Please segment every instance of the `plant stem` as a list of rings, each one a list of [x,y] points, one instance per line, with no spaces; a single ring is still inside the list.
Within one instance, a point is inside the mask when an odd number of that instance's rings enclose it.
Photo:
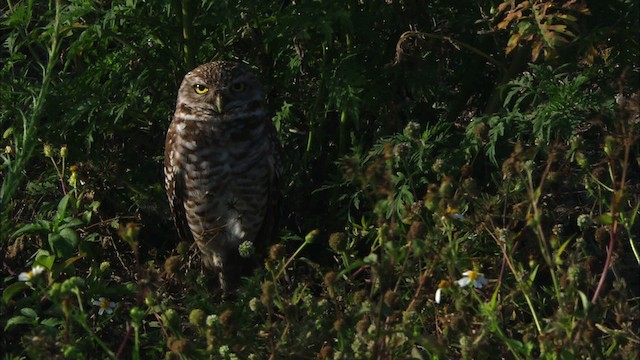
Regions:
[[[55,15],[51,38],[50,48],[48,51],[48,61],[44,69],[42,76],[42,83],[37,96],[33,98],[33,104],[30,116],[22,115],[23,127],[23,131],[21,147],[21,151],[16,151],[16,158],[14,162],[10,164],[9,168],[0,188],[0,203],[3,212],[11,200],[15,192],[22,182],[24,177],[24,172],[34,150],[36,141],[36,125],[40,116],[48,93],[51,80],[51,75],[57,62],[60,49],[59,35],[60,31],[60,16],[62,5],[60,0],[56,0],[55,5]]]
[[[193,40],[193,23],[192,4],[191,0],[182,0],[181,5],[182,19],[182,23],[183,47],[186,63],[186,65],[189,70],[195,67],[195,58]]]

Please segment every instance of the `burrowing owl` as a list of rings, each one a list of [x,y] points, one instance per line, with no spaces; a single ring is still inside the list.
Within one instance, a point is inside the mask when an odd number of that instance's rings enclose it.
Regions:
[[[264,247],[275,234],[275,221],[280,194],[278,183],[279,173],[278,143],[272,123],[265,107],[264,92],[255,75],[245,66],[237,63],[217,61],[199,66],[185,75],[178,93],[175,112],[166,137],[164,170],[165,176],[165,186],[180,238],[186,241],[193,240],[199,248],[205,265],[218,271],[222,292],[226,293],[236,287],[240,276],[247,271],[248,262],[239,255],[238,245],[249,240],[258,248]]]

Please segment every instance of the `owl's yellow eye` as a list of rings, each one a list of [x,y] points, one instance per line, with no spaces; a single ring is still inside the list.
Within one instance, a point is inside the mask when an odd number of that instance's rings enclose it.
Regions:
[[[209,90],[209,88],[204,85],[200,84],[196,84],[194,87],[195,92],[198,94],[204,94],[208,92]]]
[[[243,82],[238,82],[231,85],[231,90],[234,92],[240,92],[244,91],[245,87],[245,83]]]

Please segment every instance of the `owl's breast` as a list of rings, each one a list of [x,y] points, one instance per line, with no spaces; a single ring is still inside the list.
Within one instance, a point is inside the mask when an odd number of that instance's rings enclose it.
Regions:
[[[214,240],[220,246],[224,244],[238,244],[245,240],[254,240],[260,229],[266,213],[269,194],[269,180],[273,165],[269,155],[271,150],[269,138],[263,135],[265,127],[260,125],[244,131],[244,136],[239,136],[238,129],[221,129],[201,121],[174,124],[174,135],[171,146],[173,166],[180,172],[183,184],[181,194],[188,222],[194,237],[208,243]]]

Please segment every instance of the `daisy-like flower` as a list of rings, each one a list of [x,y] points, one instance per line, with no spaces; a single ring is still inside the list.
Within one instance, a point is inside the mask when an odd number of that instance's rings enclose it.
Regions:
[[[472,283],[475,288],[481,288],[487,285],[487,280],[482,273],[477,272],[472,270],[469,270],[463,273],[463,278],[456,281],[460,287],[464,287],[471,283]]]
[[[439,304],[441,300],[442,289],[448,287],[450,284],[451,283],[447,280],[441,280],[438,285],[438,289],[436,290],[435,297],[435,302]]]
[[[460,213],[458,209],[454,208],[452,208],[448,206],[443,215],[441,219],[443,221],[445,221],[448,217],[448,219],[459,220],[463,220],[464,216]]]
[[[45,267],[44,267],[40,265],[35,265],[37,266],[32,267],[31,271],[27,272],[23,272],[18,275],[18,280],[26,282],[31,280],[45,271]]]
[[[106,298],[102,297],[101,296],[98,300],[94,300],[92,303],[93,305],[98,307],[98,313],[99,315],[103,315],[105,313],[109,315],[112,314],[116,306],[116,303]]]

